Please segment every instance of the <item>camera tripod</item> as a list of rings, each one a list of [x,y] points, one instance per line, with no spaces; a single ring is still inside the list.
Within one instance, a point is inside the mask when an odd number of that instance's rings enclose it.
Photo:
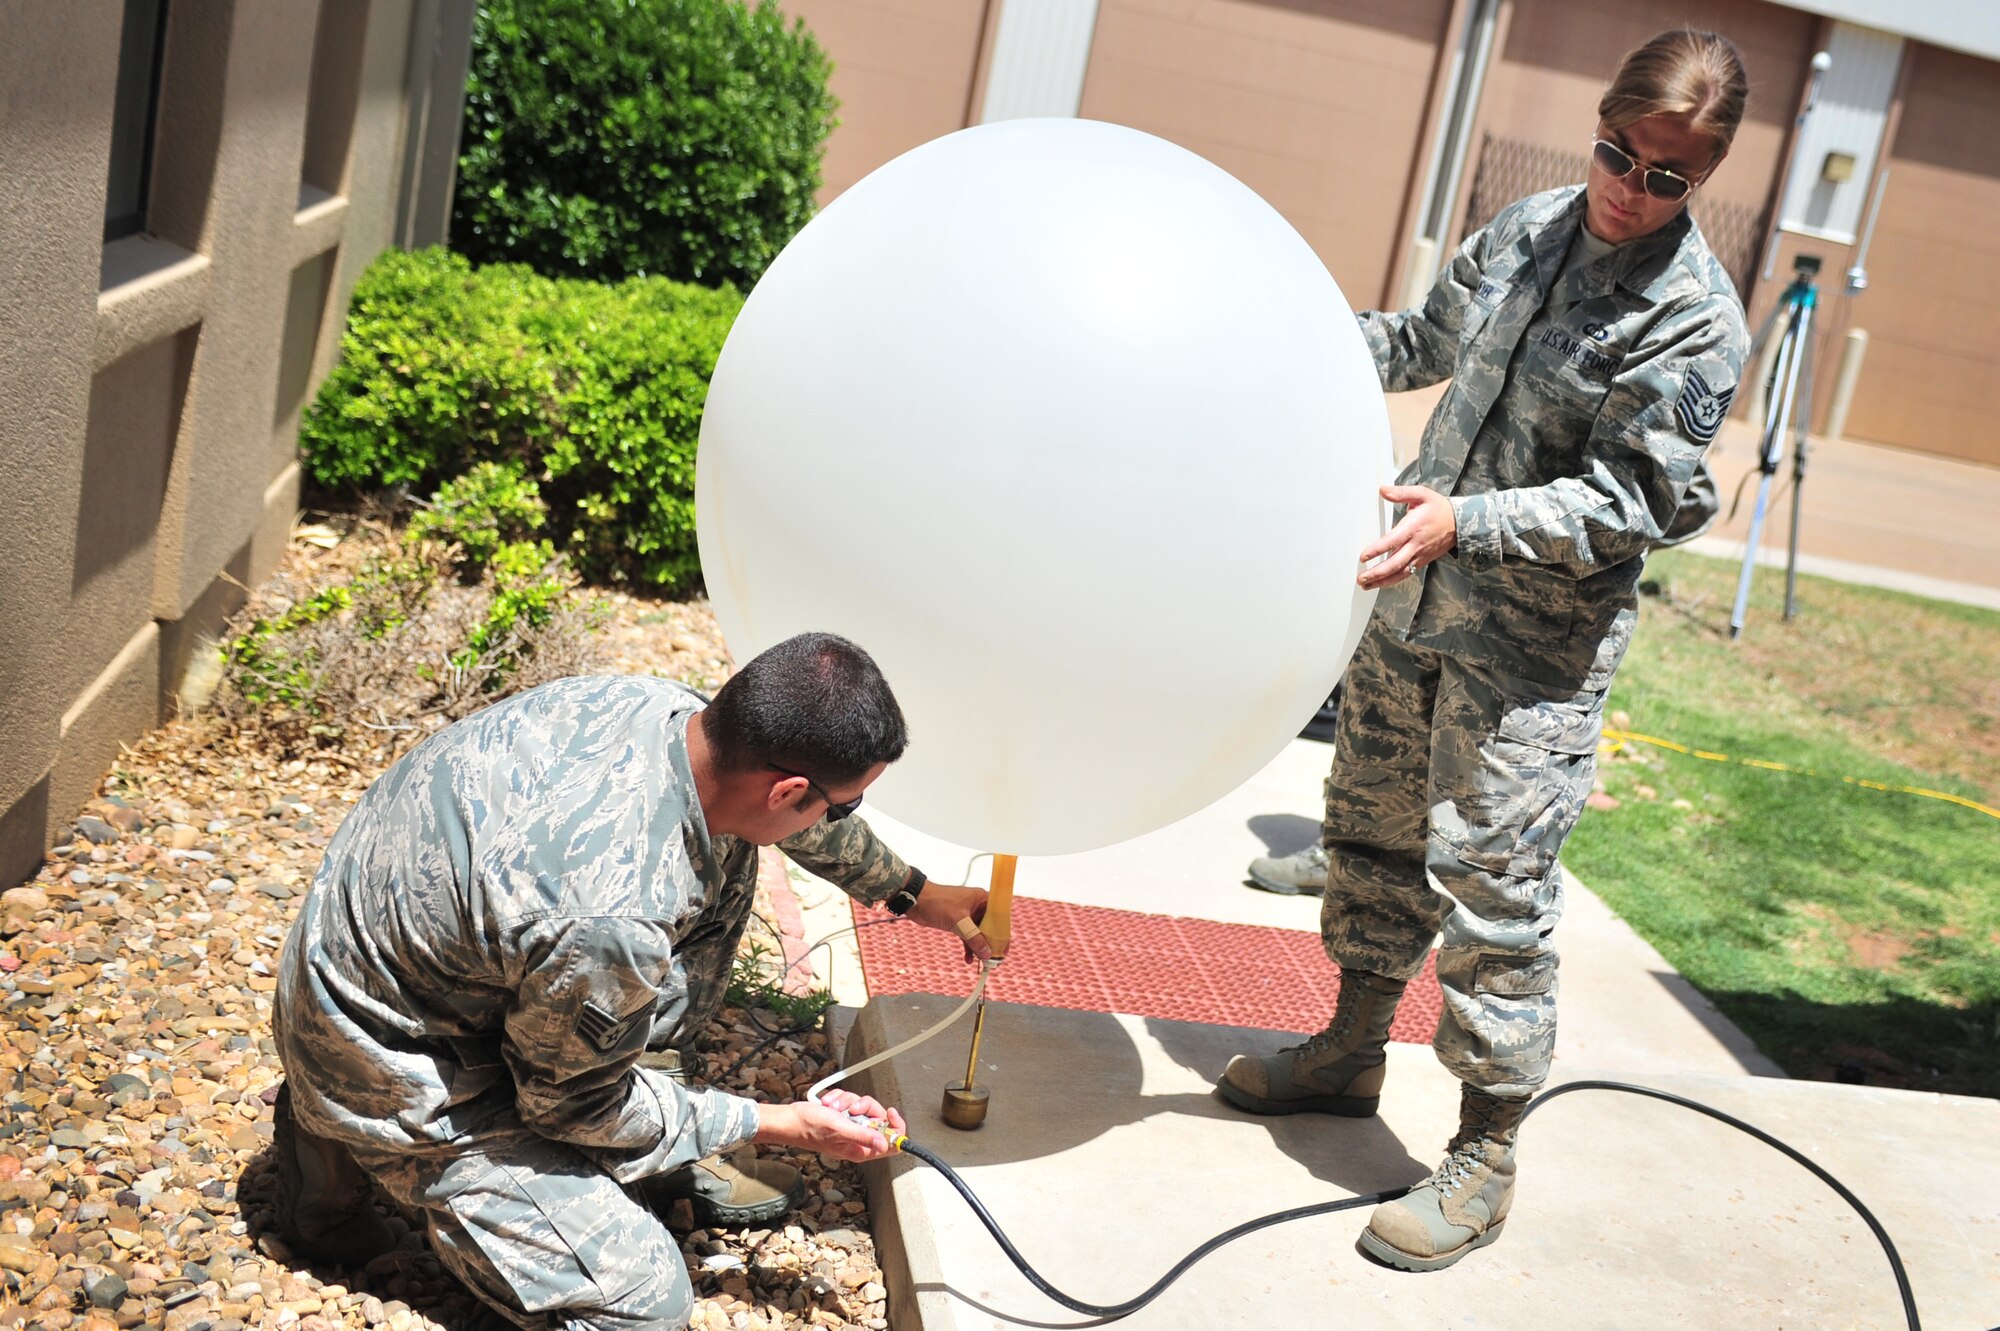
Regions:
[[[1796,614],[1795,594],[1801,499],[1808,452],[1807,435],[1812,399],[1812,325],[1819,300],[1815,280],[1822,263],[1818,255],[1795,256],[1795,274],[1754,339],[1750,353],[1753,363],[1760,357],[1771,333],[1783,325],[1766,394],[1759,455],[1759,482],[1730,624],[1731,639],[1742,635],[1755,562],[1774,479],[1781,465],[1788,430],[1793,434],[1790,530],[1783,618],[1788,621]]]

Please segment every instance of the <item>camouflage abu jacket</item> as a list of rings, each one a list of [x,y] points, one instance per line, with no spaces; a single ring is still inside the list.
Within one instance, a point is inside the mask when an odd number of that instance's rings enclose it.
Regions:
[[[1716,435],[1741,375],[1750,340],[1735,290],[1685,210],[1667,226],[1557,279],[1584,214],[1584,188],[1573,186],[1529,197],[1510,206],[1460,247],[1418,310],[1359,316],[1386,391],[1405,391],[1452,379],[1426,427],[1418,457],[1399,479],[1451,496],[1458,524],[1456,551],[1382,593],[1376,613],[1396,636],[1479,666],[1562,689],[1606,688],[1630,640],[1644,555],[1671,523],[1703,452]]]
[[[689,978],[675,949],[701,933],[724,880],[723,864],[738,843],[707,831],[689,767],[685,728],[703,700],[669,681],[636,676],[568,678],[501,701],[425,740],[370,786],[335,834],[282,954],[277,1037],[301,1120],[318,1133],[374,1150],[423,1151],[474,1135],[509,1116],[540,1135],[581,1147],[623,1183],[674,1167],[751,1138],[756,1126],[755,1102],[636,1066],[651,1034],[673,1031],[688,1008]],[[862,900],[880,900],[904,882],[909,869],[856,817],[820,822],[783,844],[792,857]]]

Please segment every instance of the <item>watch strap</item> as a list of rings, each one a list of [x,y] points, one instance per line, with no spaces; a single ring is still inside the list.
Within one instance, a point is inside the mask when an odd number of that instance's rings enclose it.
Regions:
[[[927,881],[926,876],[919,870],[912,868],[908,878],[903,885],[890,894],[883,903],[886,909],[898,916],[905,916],[915,906],[922,889]]]

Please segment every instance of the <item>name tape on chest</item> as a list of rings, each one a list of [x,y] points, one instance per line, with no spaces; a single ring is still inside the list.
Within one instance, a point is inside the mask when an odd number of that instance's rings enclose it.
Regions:
[[[1554,325],[1544,329],[1536,339],[1537,344],[1553,351],[1586,373],[1596,377],[1608,376],[1620,364],[1620,357],[1599,350],[1597,346]],[[1585,332],[1595,339],[1605,337],[1604,326],[1600,324],[1586,325]]]
[[[1483,279],[1474,294],[1475,300],[1489,306],[1497,304],[1506,294],[1508,289],[1506,285],[1490,279]]]
[[[1689,368],[1681,395],[1676,402],[1676,415],[1686,433],[1695,440],[1705,444],[1713,441],[1727,412],[1735,391],[1735,385],[1719,390],[1711,386],[1698,369]]]

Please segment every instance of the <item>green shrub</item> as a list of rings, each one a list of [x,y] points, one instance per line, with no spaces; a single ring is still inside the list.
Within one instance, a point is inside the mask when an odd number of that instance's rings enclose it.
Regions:
[[[476,463],[466,474],[446,482],[428,504],[416,511],[406,533],[412,541],[437,540],[456,546],[471,570],[490,565],[503,547],[522,541],[545,525],[548,512],[535,481],[529,478],[518,461]]]
[[[547,275],[618,279],[643,274],[747,288],[812,213],[825,140],[834,123],[826,56],[801,23],[789,28],[771,0],[751,6],[719,0],[483,0],[476,20],[452,233],[454,247],[480,262],[520,261]]]
[[[693,477],[701,414],[715,360],[742,301],[736,293],[643,277],[614,285],[543,278],[516,264],[474,268],[462,256],[432,251],[384,253],[362,277],[353,297],[341,358],[303,420],[300,439],[306,466],[315,483],[331,488],[434,487],[466,477],[439,499],[468,512],[496,504],[494,538],[521,533],[506,526],[539,503],[548,514],[543,531],[586,578],[634,578],[672,592],[692,588],[699,575],[693,508]]]
[[[491,564],[495,592],[485,620],[472,634],[456,661],[465,666],[498,653],[506,660],[509,645],[525,637],[529,631],[544,628],[568,595],[572,582],[565,564],[547,541],[510,543],[499,547]]]
[[[805,987],[803,992],[793,992],[785,987],[785,970],[781,951],[775,951],[760,940],[750,938],[741,947],[733,960],[725,997],[725,1003],[741,1008],[758,1008],[777,1015],[786,1027],[804,1030],[816,1024],[825,1010],[833,1005],[834,997],[830,990],[815,986]]]

